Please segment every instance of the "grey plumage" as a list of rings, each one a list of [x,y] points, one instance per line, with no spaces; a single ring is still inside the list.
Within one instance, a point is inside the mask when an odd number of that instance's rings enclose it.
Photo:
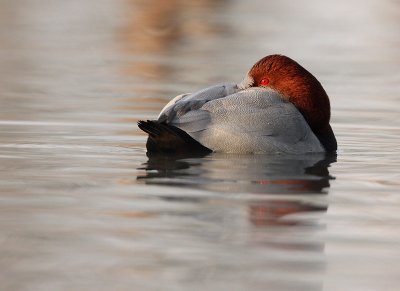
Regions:
[[[301,114],[292,103],[285,101],[280,94],[271,89],[253,87],[241,90],[234,84],[222,84],[207,88],[192,94],[181,95],[172,100],[161,112],[158,122],[174,126],[184,131],[194,139],[206,147],[214,151],[244,153],[282,152],[291,153],[324,152],[323,148],[318,140],[311,130]]]

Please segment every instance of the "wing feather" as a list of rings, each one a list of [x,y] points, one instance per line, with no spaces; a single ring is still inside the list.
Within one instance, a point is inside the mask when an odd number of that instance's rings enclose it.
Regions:
[[[170,105],[165,107],[161,113],[158,121],[174,126],[184,131],[201,144],[215,151],[234,152],[259,152],[324,151],[301,114],[293,104],[285,100],[274,90],[254,87],[243,90],[238,89],[235,84],[223,84],[207,88],[195,93],[182,96]]]

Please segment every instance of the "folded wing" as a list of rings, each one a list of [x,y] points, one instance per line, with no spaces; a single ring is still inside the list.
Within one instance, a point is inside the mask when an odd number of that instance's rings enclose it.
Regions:
[[[279,94],[272,90],[261,88],[249,88],[224,97],[208,101],[198,108],[188,111],[184,114],[173,118],[170,123],[186,132],[196,140],[205,146],[216,151],[245,153],[250,152],[314,152],[323,151],[322,147],[301,114],[293,104],[282,99]]]
[[[181,95],[172,100],[162,111],[157,122],[180,130],[205,147],[214,151],[242,153],[284,152],[291,153],[322,152],[323,148],[303,117],[293,104],[282,99],[275,90],[254,87],[243,90],[238,89],[235,84],[223,84],[208,88],[192,94]]]

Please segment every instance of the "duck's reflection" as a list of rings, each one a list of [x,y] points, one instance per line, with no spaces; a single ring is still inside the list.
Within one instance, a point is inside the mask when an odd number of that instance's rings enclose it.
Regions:
[[[298,225],[303,223],[302,221],[294,218],[288,217],[288,215],[300,213],[326,211],[328,206],[324,205],[319,205],[297,200],[293,201],[283,199],[281,200],[257,201],[250,202],[248,207],[249,213],[249,219],[253,225],[258,226],[293,226]]]
[[[148,160],[141,169],[145,171],[143,175],[138,176],[138,179],[148,184],[155,184],[170,185],[172,181],[174,185],[187,186],[205,189],[213,189],[225,192],[268,193],[280,194],[313,193],[322,193],[329,185],[329,180],[334,179],[329,175],[328,166],[337,160],[335,155],[308,155],[294,156],[272,155],[244,155],[222,154],[212,154],[204,156],[150,155]]]
[[[289,215],[303,212],[326,211],[327,206],[312,202],[305,202],[303,198],[309,194],[316,195],[320,194],[325,195],[328,191],[332,177],[327,168],[336,161],[336,155],[311,155],[293,156],[271,155],[243,155],[211,154],[203,157],[166,156],[162,155],[149,155],[149,159],[141,169],[145,172],[137,178],[140,183],[187,187],[210,190],[226,193],[236,193],[269,194],[249,199],[248,206],[249,219],[253,225],[259,226],[274,225],[294,225],[302,222],[291,219],[280,219]],[[186,202],[189,197],[182,197]],[[179,200],[179,197],[173,197],[174,200]],[[162,197],[167,200],[172,197]]]

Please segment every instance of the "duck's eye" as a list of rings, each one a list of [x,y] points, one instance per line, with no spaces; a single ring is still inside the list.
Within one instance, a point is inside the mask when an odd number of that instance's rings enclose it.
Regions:
[[[260,82],[260,85],[264,86],[268,85],[269,81],[267,78],[263,78]]]

